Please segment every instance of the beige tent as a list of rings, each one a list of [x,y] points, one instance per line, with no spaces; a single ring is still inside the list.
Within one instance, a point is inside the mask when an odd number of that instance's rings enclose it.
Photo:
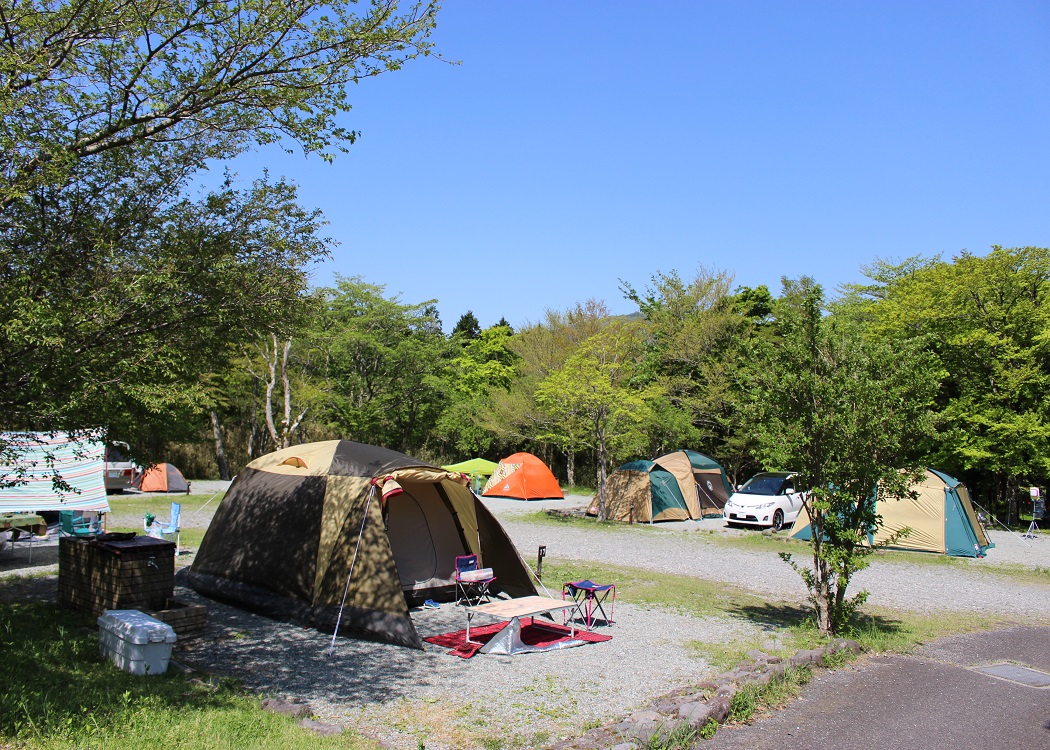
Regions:
[[[928,468],[923,479],[909,488],[918,494],[915,499],[879,500],[876,504],[876,512],[882,517],[882,526],[867,538],[870,545],[885,542],[906,528],[911,532],[893,541],[893,548],[939,553],[954,556],[983,557],[988,549],[995,546],[989,540],[976,515],[966,486],[951,476]],[[812,536],[808,514],[803,510],[796,521],[791,537],[808,540]]]
[[[204,595],[224,599],[270,616],[332,630],[338,618],[342,634],[354,633],[407,646],[423,647],[409,615],[409,607],[428,599],[451,601],[454,597],[453,569],[457,555],[479,554],[481,567],[491,567],[498,579],[492,589],[520,597],[536,593],[527,568],[497,520],[470,491],[462,474],[430,466],[395,451],[348,441],[330,441],[289,447],[255,460],[239,473],[215,514],[188,575],[190,585]]]

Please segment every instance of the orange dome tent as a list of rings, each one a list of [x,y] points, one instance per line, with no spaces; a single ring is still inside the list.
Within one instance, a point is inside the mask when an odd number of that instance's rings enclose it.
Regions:
[[[189,484],[179,470],[169,462],[152,466],[139,477],[137,484],[140,491],[145,492],[182,492],[189,493]]]
[[[541,499],[563,499],[564,495],[557,480],[546,464],[532,454],[521,452],[502,459],[482,491],[482,495],[488,497],[504,497],[524,500]]]

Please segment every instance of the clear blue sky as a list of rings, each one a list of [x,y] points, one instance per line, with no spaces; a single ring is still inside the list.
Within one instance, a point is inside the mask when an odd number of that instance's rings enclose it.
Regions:
[[[812,275],[828,289],[861,278],[860,267],[878,258],[988,251],[989,247],[1050,244],[1050,4],[1043,2],[646,2],[446,0],[434,40],[458,66],[424,59],[355,87],[346,124],[363,135],[334,165],[271,149],[243,156],[228,166],[249,180],[265,167],[300,184],[302,204],[323,209],[339,247],[313,277],[317,285],[331,284],[336,274],[361,277],[412,303],[437,297],[446,332],[470,309],[485,328],[503,317],[516,326],[590,298],[603,299],[616,314],[634,310],[620,293],[618,278],[644,288],[653,273],[676,270],[688,278],[700,265],[732,271],[738,285],[766,284],[777,294],[782,276]]]

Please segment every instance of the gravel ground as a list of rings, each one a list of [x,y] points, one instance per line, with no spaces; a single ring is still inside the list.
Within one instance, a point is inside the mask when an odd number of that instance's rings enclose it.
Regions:
[[[503,746],[540,747],[628,713],[651,698],[703,680],[715,671],[689,643],[696,642],[775,648],[759,625],[729,616],[700,618],[617,603],[611,641],[553,652],[510,657],[480,655],[466,661],[430,645],[425,652],[342,638],[329,658],[330,635],[275,622],[201,597],[179,586],[176,594],[208,605],[210,626],[203,636],[178,643],[175,658],[191,666],[237,677],[259,693],[308,701],[322,720],[351,727],[394,748],[418,748],[423,741],[430,750],[483,747],[486,738],[499,735]],[[486,504],[502,521],[527,562],[535,563],[537,545],[546,544],[548,559],[593,561],[724,581],[766,595],[773,601],[801,601],[805,595],[799,578],[771,550],[734,547],[717,541],[718,535],[747,536],[758,532],[725,529],[721,519],[588,532],[572,525],[527,523],[521,516],[543,509],[580,507],[588,499],[570,496],[567,500],[535,502],[485,499]],[[857,576],[857,588],[868,588],[873,605],[912,611],[984,612],[1050,622],[1048,586],[1019,583],[990,572],[1003,562],[1050,569],[1050,535],[1027,541],[1007,532],[991,532],[997,546],[987,558],[950,566],[879,561]],[[0,589],[5,594],[53,596],[58,542],[34,543],[32,567],[26,565],[27,547],[0,551],[0,575],[24,573],[52,574]],[[413,618],[423,636],[463,628],[465,613],[451,604],[437,610],[414,610]],[[183,514],[186,525],[207,527],[215,503],[198,514]],[[194,495],[223,489],[193,482]],[[180,568],[192,562],[192,554],[177,557]]]

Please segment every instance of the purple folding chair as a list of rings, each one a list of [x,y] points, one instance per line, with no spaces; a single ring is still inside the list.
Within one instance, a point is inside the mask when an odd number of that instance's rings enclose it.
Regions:
[[[607,625],[614,623],[611,616],[614,612],[616,593],[616,584],[597,584],[589,580],[582,580],[576,582],[564,583],[562,591],[563,600],[570,596],[576,604],[576,611],[582,616],[587,627],[592,627],[597,612],[601,612],[601,616]],[[605,601],[609,599],[611,593],[610,608],[610,615],[607,616],[603,606]]]

